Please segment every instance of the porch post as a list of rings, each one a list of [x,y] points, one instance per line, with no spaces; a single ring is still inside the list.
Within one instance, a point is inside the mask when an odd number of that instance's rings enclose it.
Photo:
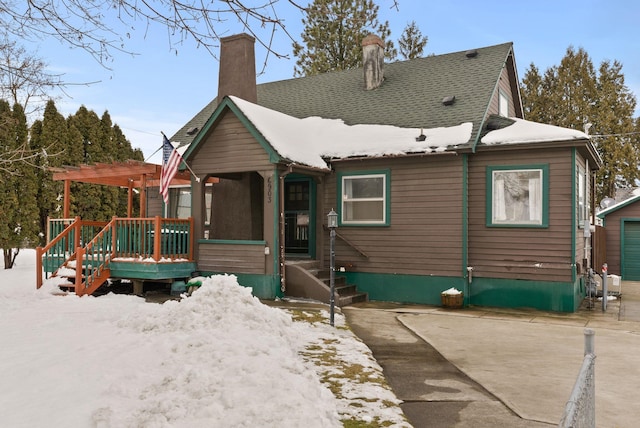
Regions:
[[[43,254],[42,247],[38,246],[37,248],[36,246],[36,286],[38,290],[43,284],[43,279],[42,268],[43,270],[42,261],[42,256]]]
[[[133,215],[133,182],[130,178],[128,184],[128,196],[127,217],[132,219]]]
[[[142,174],[141,177],[140,198],[140,218],[142,218],[146,217],[146,202],[147,198],[146,195],[147,185],[146,178],[146,174]]]
[[[194,255],[195,243],[194,228],[194,224],[195,224],[193,216],[192,215],[189,219],[189,254],[188,258],[190,262],[191,261],[195,260]]]
[[[67,219],[70,215],[70,189],[71,181],[69,180],[64,180],[64,186],[63,207],[63,218]]]
[[[154,250],[153,258],[157,263],[160,259],[161,251],[162,225],[160,216],[155,216],[154,225]]]
[[[74,248],[78,248],[80,247],[82,231],[82,226],[81,217],[76,215],[75,220],[76,225],[75,228],[74,244],[73,242]]]
[[[75,289],[76,295],[81,296],[85,293],[83,287],[84,282],[82,279],[83,272],[84,258],[84,248],[79,246],[78,245],[76,252],[76,264]]]
[[[198,249],[197,240],[203,238],[204,234],[203,230],[206,217],[206,205],[204,202],[204,192],[206,179],[202,179],[199,183],[192,176],[191,183],[191,214],[193,225],[191,230],[192,234],[190,238],[190,241],[193,246],[193,255],[192,253],[193,260],[197,260],[198,256]]]

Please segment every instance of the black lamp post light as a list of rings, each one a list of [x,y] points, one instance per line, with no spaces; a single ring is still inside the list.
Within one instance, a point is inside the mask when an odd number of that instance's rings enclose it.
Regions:
[[[334,327],[335,299],[335,242],[336,232],[335,230],[338,226],[338,215],[333,209],[327,214],[328,226],[330,230],[330,325]]]

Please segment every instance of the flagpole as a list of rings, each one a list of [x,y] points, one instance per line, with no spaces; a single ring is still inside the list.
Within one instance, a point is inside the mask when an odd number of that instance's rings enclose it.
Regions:
[[[189,166],[186,161],[185,162],[183,158],[182,161],[182,162],[190,172],[197,182],[199,183],[201,180],[194,172]],[[166,137],[168,141],[170,141],[166,136],[162,130],[161,133],[165,139]],[[164,163],[164,160],[163,161]]]

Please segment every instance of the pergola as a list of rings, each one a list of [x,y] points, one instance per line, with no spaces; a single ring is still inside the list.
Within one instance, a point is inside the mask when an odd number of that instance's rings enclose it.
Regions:
[[[63,218],[70,218],[70,194],[71,182],[88,183],[119,187],[128,189],[128,198],[127,217],[133,217],[133,189],[139,189],[140,207],[140,217],[146,217],[146,193],[148,187],[159,187],[162,167],[160,165],[138,161],[131,160],[123,162],[103,163],[97,163],[92,165],[70,166],[58,168],[52,168],[54,181],[64,181]],[[178,171],[170,185],[191,184],[191,179],[189,171]]]

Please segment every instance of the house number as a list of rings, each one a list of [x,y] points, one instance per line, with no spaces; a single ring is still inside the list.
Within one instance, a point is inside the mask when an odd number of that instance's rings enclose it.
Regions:
[[[271,203],[272,201],[272,181],[271,177],[268,177],[267,182],[267,199],[268,203]]]

